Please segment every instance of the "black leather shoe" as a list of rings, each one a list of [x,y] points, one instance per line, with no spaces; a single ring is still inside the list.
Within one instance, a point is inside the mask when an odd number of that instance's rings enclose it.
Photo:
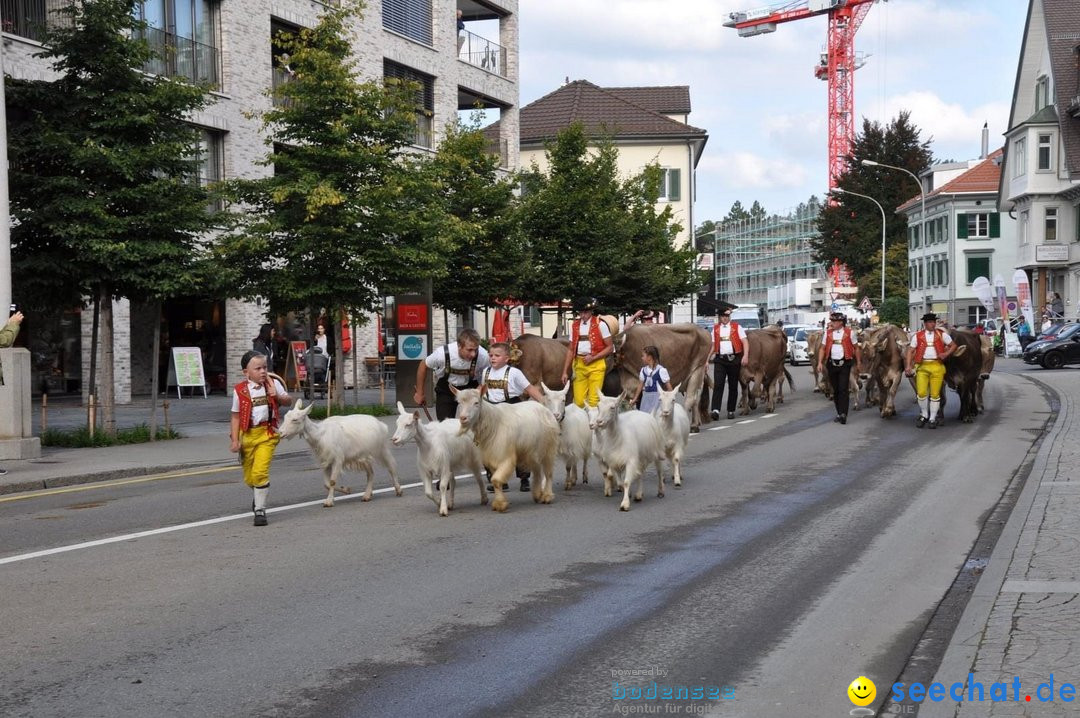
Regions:
[[[934,429],[938,428],[938,422],[935,420],[931,420],[927,423],[929,423],[929,427],[930,429]]]
[[[714,420],[720,420],[721,416],[720,411],[718,410],[712,410],[711,414],[711,418]]]
[[[924,417],[920,416],[916,423],[917,428],[923,428],[926,424],[928,420],[926,417]]]
[[[843,424],[841,425],[846,425],[847,416],[845,415],[841,415],[837,418],[839,418],[839,423]]]
[[[521,478],[519,490],[522,492],[527,492],[531,490],[530,483],[528,478]]]
[[[727,418],[730,420],[735,418],[735,413],[730,411],[729,411],[727,415]]]
[[[494,489],[493,485],[489,482],[486,487],[486,490],[490,492],[494,492],[495,489]]]
[[[254,513],[254,526],[264,526],[268,525],[267,517],[265,510],[256,510]]]

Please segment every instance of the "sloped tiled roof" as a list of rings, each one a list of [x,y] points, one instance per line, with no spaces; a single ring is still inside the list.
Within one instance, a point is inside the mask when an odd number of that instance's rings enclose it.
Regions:
[[[1080,173],[1080,119],[1072,117],[1067,110],[1078,92],[1078,74],[1076,48],[1080,41],[1080,4],[1075,0],[1042,0],[1055,92],[1055,100],[1059,111],[1061,136],[1064,142],[1067,167],[1072,174]]]
[[[648,110],[662,114],[690,114],[691,108],[689,86],[623,87],[607,87],[603,89]]]
[[[1003,147],[993,152],[984,160],[967,171],[926,195],[927,200],[940,195],[994,193],[998,191],[1001,172],[1001,162],[1004,152]],[[914,208],[920,204],[920,198],[916,196],[899,207],[896,211],[901,212]]]
[[[640,106],[617,94],[582,79],[567,84],[522,108],[520,112],[520,141],[522,145],[538,144],[554,139],[557,133],[576,121],[582,122],[589,134],[609,135],[616,139],[625,138],[707,138],[707,131],[668,118],[659,113]]]

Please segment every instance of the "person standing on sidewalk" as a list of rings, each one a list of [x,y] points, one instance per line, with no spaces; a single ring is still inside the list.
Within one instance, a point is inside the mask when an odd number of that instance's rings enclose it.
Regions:
[[[5,325],[0,331],[0,348],[7,348],[12,346],[19,332],[24,315],[20,311],[16,311],[10,315],[9,319]],[[3,377],[2,366],[0,366],[0,384],[3,384]],[[0,468],[0,477],[8,473],[6,469]]]
[[[714,381],[711,417],[719,421],[725,383],[728,389],[727,418],[734,419],[736,405],[738,401],[739,379],[741,367],[749,364],[749,344],[746,330],[736,322],[731,320],[732,308],[726,307],[719,312],[718,322],[714,324],[711,360],[714,364]]]
[[[241,366],[246,379],[234,386],[230,428],[230,451],[240,454],[245,483],[253,489],[254,526],[267,526],[266,509],[269,486],[269,471],[274,452],[280,440],[277,429],[280,419],[279,405],[290,406],[294,401],[279,381],[268,377],[266,355],[250,350],[241,358]]]
[[[846,326],[847,318],[843,313],[835,312],[830,315],[830,327],[825,333],[818,359],[820,373],[827,373],[834,392],[834,404],[838,416],[833,420],[846,425],[849,403],[850,377],[853,361],[861,365],[861,350],[859,344],[855,342],[851,328]]]
[[[957,347],[948,333],[937,328],[937,316],[933,312],[922,315],[924,329],[916,333],[912,338],[905,359],[905,375],[915,377],[917,399],[921,415],[916,424],[919,429],[929,423],[931,429],[937,429],[941,398],[941,392],[945,376],[945,361]]]

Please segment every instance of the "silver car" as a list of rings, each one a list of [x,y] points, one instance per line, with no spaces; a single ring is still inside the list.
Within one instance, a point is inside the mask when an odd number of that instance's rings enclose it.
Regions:
[[[807,334],[819,328],[808,325],[798,325],[784,328],[788,338],[788,360],[791,365],[805,364],[809,364],[812,359],[808,352]]]

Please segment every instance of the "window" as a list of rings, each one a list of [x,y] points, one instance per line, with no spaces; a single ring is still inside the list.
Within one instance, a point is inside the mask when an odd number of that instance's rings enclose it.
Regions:
[[[1013,177],[1020,177],[1026,175],[1026,138],[1019,138],[1014,143],[1013,147],[1014,151],[1013,166]]]
[[[1052,169],[1052,135],[1048,133],[1044,134],[1040,133],[1038,137],[1037,164],[1037,169],[1041,171],[1048,171]]]
[[[924,287],[924,265],[921,259],[916,262],[917,280],[917,287],[921,289]]]
[[[416,114],[416,131],[412,143],[421,147],[434,148],[433,132],[434,124],[434,78],[428,75],[391,61],[384,59],[384,77],[388,80],[393,80],[416,83],[415,96],[417,109]]]
[[[991,263],[991,259],[989,255],[970,255],[966,257],[967,265],[967,275],[966,282],[969,286],[979,276],[990,278]]]
[[[42,42],[46,30],[61,27],[70,27],[72,18],[68,15],[56,11],[67,4],[46,0],[0,0],[0,28],[4,32]]]
[[[300,33],[300,27],[271,18],[271,56],[272,88],[275,89],[292,80],[293,76],[293,71],[289,64],[289,57],[287,51],[279,44],[279,40],[294,40]],[[272,98],[273,105],[281,107],[290,105],[290,98],[277,96],[276,93]]]
[[[950,282],[949,275],[949,262],[948,258],[944,258],[940,260],[941,265],[942,286],[949,286]]]
[[[224,132],[205,129],[200,129],[200,136],[197,148],[199,162],[197,179],[200,186],[204,187],[224,179]],[[207,208],[211,211],[220,211],[222,207],[220,199],[214,199]]]
[[[156,56],[147,63],[145,70],[156,75],[185,78],[193,82],[218,86],[220,81],[219,54],[217,46],[217,4],[204,0],[147,0],[136,8],[136,17],[147,23],[147,28],[141,32]]]
[[[1000,213],[962,213],[957,215],[957,239],[979,239],[996,238],[1000,236]]]
[[[382,5],[383,24],[384,28],[398,33],[429,46],[433,45],[433,39],[432,4],[431,0],[383,0]]]
[[[681,197],[681,170],[676,168],[664,168],[661,183],[659,201],[679,201]]]
[[[1035,95],[1035,104],[1034,111],[1037,112],[1051,103],[1050,96],[1049,78],[1046,76],[1041,76],[1036,80]]]
[[[1057,241],[1057,208],[1048,206],[1045,210],[1045,229],[1044,240],[1050,242]]]
[[[1029,216],[1029,210],[1022,210],[1019,215],[1018,227],[1019,241],[1020,244],[1026,244],[1029,240],[1028,236]]]
[[[1080,205],[1076,205],[1074,208],[1074,241],[1080,241]]]
[[[912,241],[912,248],[919,248],[921,245],[921,233],[922,225],[916,225],[911,229],[913,230]]]

